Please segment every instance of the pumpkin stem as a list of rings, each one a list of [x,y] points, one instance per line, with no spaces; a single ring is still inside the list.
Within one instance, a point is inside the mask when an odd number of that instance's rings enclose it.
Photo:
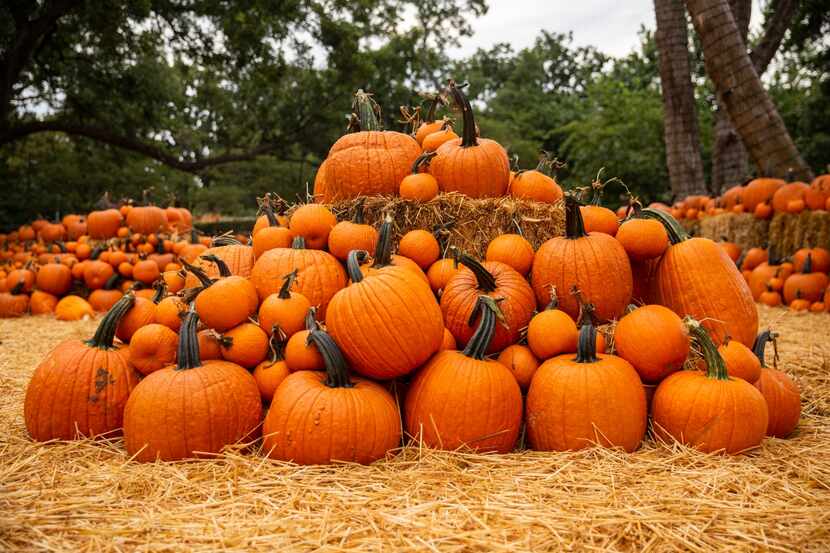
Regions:
[[[104,285],[104,290],[112,290],[121,277],[121,275],[117,272],[110,276]]]
[[[21,276],[21,277],[17,283],[13,286],[9,292],[13,295],[20,295],[25,285],[25,280],[23,276]]]
[[[241,242],[234,237],[230,230],[224,234],[214,237],[211,242],[211,247],[223,246],[234,245],[241,245]]]
[[[357,201],[355,205],[355,210],[353,220],[354,224],[364,224],[364,211],[365,197],[360,197]]]
[[[387,214],[378,232],[378,239],[374,256],[373,267],[380,268],[391,264],[392,236],[392,218]]]
[[[295,236],[292,242],[292,249],[305,249],[305,239],[303,236],[299,235]]]
[[[382,127],[379,120],[380,116],[380,107],[369,94],[365,93],[361,88],[355,93],[352,108],[355,114],[359,131],[381,131]]]
[[[364,276],[361,270],[361,264],[365,262],[368,257],[368,253],[364,250],[351,250],[347,256],[347,273],[352,283],[357,283],[363,280]]]
[[[436,113],[438,106],[444,103],[442,95],[439,93],[435,93],[428,96],[430,102],[429,105],[424,122],[427,123],[433,123],[436,119]]]
[[[485,292],[492,292],[496,290],[497,284],[494,276],[478,261],[465,253],[461,253],[459,258],[460,262],[473,272],[477,281],[477,288]]]
[[[412,168],[412,174],[419,174],[419,170],[421,166],[428,166],[432,158],[437,155],[437,151],[431,151],[429,152],[425,152],[418,156],[413,163]]]
[[[641,215],[646,218],[650,218],[658,220],[665,227],[671,244],[673,245],[681,242],[689,238],[688,234],[678,222],[669,214],[657,209],[649,208],[641,209]]]
[[[495,326],[497,318],[503,319],[503,315],[495,299],[484,295],[480,295],[472,313],[471,322],[478,316],[479,322],[475,332],[462,352],[466,356],[475,359],[481,360],[483,359],[495,332]]]
[[[330,335],[321,330],[313,330],[309,335],[307,341],[307,345],[314,344],[317,348],[324,360],[326,367],[326,376],[325,385],[332,388],[350,388],[354,386],[349,377],[348,370],[344,356]]]
[[[813,272],[812,252],[807,254],[807,255],[801,271],[802,274],[808,274]]]
[[[167,284],[163,279],[159,279],[154,285],[155,292],[151,299],[154,304],[158,304],[166,295],[167,291]]]
[[[707,367],[707,377],[720,380],[728,380],[729,378],[726,365],[722,357],[707,331],[699,322],[692,318],[687,316],[684,320],[691,338],[700,349],[703,355],[705,363]]]
[[[181,327],[177,353],[177,363],[176,370],[188,370],[202,366],[197,331],[199,319],[194,307],[191,305],[190,309],[182,315],[182,323]]]
[[[577,354],[575,360],[578,363],[593,363],[599,361],[596,352],[596,339],[597,335],[596,328],[590,319],[580,328],[578,337]]]
[[[264,197],[261,202],[261,210],[265,215],[267,219],[270,226],[274,227],[279,226],[278,220],[272,206],[271,198],[270,193],[266,193]]]
[[[566,238],[572,239],[576,239],[587,236],[587,233],[585,232],[583,218],[580,209],[580,202],[572,196],[565,196],[566,228]]]
[[[287,337],[282,328],[275,323],[272,327],[271,336],[269,340],[269,348],[270,354],[269,359],[272,365],[279,361],[284,360],[284,353]]]
[[[294,283],[298,275],[298,270],[295,268],[294,270],[283,277],[283,283],[278,293],[278,297],[281,299],[290,299],[290,290]]]
[[[461,147],[465,148],[479,145],[476,133],[476,126],[471,104],[461,90],[456,84],[454,80],[450,79],[449,84],[449,90],[454,102],[462,111],[462,118],[463,126]]]
[[[112,349],[114,346],[114,339],[117,327],[120,321],[123,317],[132,307],[135,301],[135,296],[131,293],[127,293],[113,305],[100,322],[93,337],[85,342],[88,346],[103,350]]]
[[[183,259],[180,259],[181,264],[187,271],[192,273],[199,280],[203,287],[210,287],[213,283],[212,279],[200,268],[194,265],[192,265]]]
[[[577,300],[579,307],[579,312],[577,322],[577,326],[581,327],[589,324],[596,325],[597,323],[595,316],[595,306],[584,299],[580,288],[575,284],[571,289],[571,293]]]
[[[321,326],[317,323],[316,316],[317,309],[313,306],[308,309],[305,318],[305,329],[309,331],[317,330]]]
[[[773,364],[777,368],[778,359],[777,340],[778,334],[768,328],[760,333],[756,338],[753,345],[753,352],[759,360],[762,367],[767,367],[765,360],[765,347],[768,342],[772,342],[774,350]]]
[[[224,278],[232,276],[231,272],[225,261],[213,254],[207,254],[199,257],[205,260],[214,263],[217,267],[219,271],[220,276]]]
[[[546,305],[545,310],[554,310],[558,308],[559,303],[557,290],[555,285],[551,284],[550,287],[550,302]]]

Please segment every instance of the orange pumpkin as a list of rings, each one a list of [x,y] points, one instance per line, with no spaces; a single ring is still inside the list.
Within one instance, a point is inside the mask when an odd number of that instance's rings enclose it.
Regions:
[[[764,353],[766,344],[771,341],[775,345],[777,334],[768,329],[759,334],[753,349],[761,365],[761,374],[755,385],[764,397],[768,408],[769,415],[766,435],[781,438],[787,438],[793,432],[799,421],[801,409],[800,391],[797,385],[788,375],[777,368],[777,346],[775,349],[774,368],[767,368]]]
[[[619,320],[614,331],[614,344],[617,354],[631,364],[645,383],[658,383],[670,374],[681,369],[689,353],[689,337],[680,317],[669,309],[660,305],[645,305],[631,311]]]

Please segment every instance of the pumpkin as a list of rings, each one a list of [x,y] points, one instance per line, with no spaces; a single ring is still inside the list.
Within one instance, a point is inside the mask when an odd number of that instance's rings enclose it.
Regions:
[[[453,334],[460,345],[466,345],[474,334],[474,316],[479,304],[479,296],[483,294],[493,298],[501,298],[499,306],[503,319],[489,342],[487,353],[497,352],[518,341],[520,330],[530,322],[535,308],[535,300],[533,292],[524,277],[508,265],[498,262],[488,262],[480,263],[468,255],[461,253],[460,262],[464,266],[447,284],[441,297],[440,304],[444,319],[444,324]]]
[[[531,268],[535,254],[532,246],[521,234],[500,234],[492,240],[488,244],[485,256],[485,260],[489,262],[496,261],[507,264],[518,272],[523,275],[527,275]]]
[[[742,252],[742,248],[737,244],[733,242],[726,241],[723,237],[718,244],[724,251],[727,255],[733,262],[737,263],[741,256]],[[617,238],[619,239],[619,235]]]
[[[278,387],[287,376],[291,374],[284,359],[284,352],[286,337],[282,331],[278,331],[273,334],[269,341],[269,346],[270,354],[268,358],[258,364],[254,369],[252,373],[259,389],[262,400],[266,403],[271,402]]]
[[[561,354],[576,351],[578,336],[578,330],[575,322],[571,316],[558,308],[558,296],[554,287],[550,292],[551,300],[544,309],[532,317],[529,323],[527,331],[527,339],[528,345],[532,352],[538,359],[545,360]]]
[[[521,392],[518,383],[509,369],[497,361],[485,359],[485,353],[493,336],[499,315],[496,301],[488,296],[479,296],[473,314],[478,320],[476,331],[463,351],[440,351],[417,373],[410,386],[405,399],[406,427],[409,434],[429,447],[451,450],[466,446],[476,451],[507,453],[513,449],[521,426],[522,410]]]
[[[760,376],[761,370],[761,366],[759,360],[752,349],[737,341],[728,339],[717,348],[726,365],[729,376],[735,378],[740,378],[752,384],[756,382]]]
[[[272,249],[290,247],[294,237],[294,233],[288,227],[280,226],[273,212],[269,207],[266,212],[269,223],[269,225],[255,231],[252,240],[252,245],[254,257],[256,260],[265,252]]]
[[[445,258],[438,260],[431,265],[427,272],[427,278],[434,293],[439,294],[445,288],[447,284],[460,270],[457,258],[454,256],[449,258]]]
[[[739,205],[743,205],[741,202],[742,198],[741,197],[745,187],[741,185],[736,185],[727,189],[721,196],[721,204],[725,209],[730,210]]]
[[[401,181],[399,189],[399,195],[405,199],[421,202],[426,202],[436,197],[438,193],[438,183],[434,176],[426,172],[422,172],[422,167],[427,166],[436,153],[428,152],[419,156],[413,163],[412,172],[404,177]],[[355,248],[369,250],[374,248]]]
[[[319,317],[324,318],[328,304],[333,295],[346,285],[346,275],[340,263],[331,254],[318,250],[305,249],[303,237],[297,237],[291,248],[277,248],[267,251],[256,261],[250,279],[255,286],[261,300],[265,300],[269,295],[280,292],[284,276],[297,270],[297,275],[293,285],[293,290],[303,294],[313,306],[317,306]]]
[[[188,271],[196,275],[202,283],[203,288],[196,297],[194,303],[196,311],[204,324],[210,328],[220,331],[225,331],[246,321],[256,310],[258,306],[258,296],[254,285],[246,278],[232,274],[226,264],[219,258],[215,256],[201,257],[213,262],[218,266],[220,278],[215,280],[210,279],[202,270],[189,264],[184,264]]]
[[[125,343],[129,343],[136,331],[142,327],[152,323],[155,319],[156,305],[156,300],[160,301],[161,297],[162,289],[160,288],[156,290],[156,295],[151,299],[136,296],[132,306],[121,319],[116,330],[116,336]]]
[[[816,177],[811,183],[808,189],[804,192],[804,197],[807,207],[812,210],[826,210],[828,201],[830,198],[830,175],[824,174]]]
[[[791,212],[789,204],[794,201],[804,201],[805,192],[809,189],[808,184],[801,182],[791,182],[778,188],[773,195],[771,202],[773,210],[780,213],[787,212]],[[805,204],[801,203],[801,209],[803,210]]]
[[[463,119],[463,130],[461,138],[445,142],[436,151],[436,155],[430,163],[430,172],[437,180],[440,190],[444,192],[459,192],[474,198],[503,196],[509,183],[509,161],[506,152],[502,146],[493,140],[477,138],[476,126],[472,108],[468,100],[454,81],[450,80],[449,89],[454,101],[461,110]]]
[[[758,300],[762,303],[770,307],[774,307],[782,305],[783,301],[779,292],[774,290],[771,286],[768,285],[766,290],[759,296]]]
[[[392,266],[375,269],[364,276],[359,265],[368,254],[364,250],[349,253],[347,268],[351,284],[335,294],[330,303],[325,319],[328,331],[339,346],[352,369],[362,375],[378,379],[388,379],[407,374],[425,362],[439,347],[442,341],[444,325],[439,307],[429,286],[410,269]]]
[[[510,195],[515,198],[538,201],[545,203],[552,204],[562,199],[563,195],[562,190],[553,178],[546,173],[547,169],[551,163],[546,155],[542,155],[538,165],[534,170],[522,171],[517,172],[510,181],[509,185],[510,191]]]
[[[397,266],[409,269],[420,278],[428,283],[428,279],[417,263],[411,259],[403,255],[396,255],[392,254],[393,244],[393,238],[392,221],[391,217],[387,215],[378,232],[378,241],[371,264],[365,264],[361,267],[361,271],[366,275],[387,266]]]
[[[753,216],[757,219],[765,220],[771,218],[773,214],[773,209],[769,203],[759,203],[755,208],[753,212]]]
[[[426,137],[442,128],[448,122],[444,119],[436,120],[436,112],[439,106],[445,104],[444,97],[440,94],[430,94],[428,98],[429,102],[429,106],[425,118],[418,127],[414,137],[418,144],[420,145]]]
[[[800,390],[793,380],[788,375],[777,368],[778,355],[776,342],[777,334],[768,329],[758,335],[753,348],[761,366],[760,376],[755,385],[764,397],[769,413],[766,435],[781,438],[785,438],[792,434],[798,423],[800,417],[801,407]],[[775,351],[774,362],[774,368],[767,367],[764,354],[767,342],[773,342]]]
[[[153,284],[160,276],[161,272],[157,263],[151,260],[146,259],[140,261],[133,266],[132,271],[132,278],[144,284],[149,285]]]
[[[801,290],[796,290],[795,294],[795,298],[789,304],[789,308],[794,311],[807,311],[810,309],[811,301],[801,298]]]
[[[88,298],[90,304],[96,312],[106,312],[125,294],[116,287],[120,275],[114,275],[105,283],[104,287],[92,291]]]
[[[742,202],[747,212],[754,212],[757,206],[764,204],[769,205],[776,191],[786,183],[783,180],[774,178],[758,178],[747,183],[742,194]]]
[[[94,318],[94,309],[86,300],[79,296],[73,295],[69,295],[60,299],[55,307],[55,316],[57,320],[72,321],[77,321],[86,318]]]
[[[200,251],[192,262],[194,266],[200,269],[211,279],[220,277],[220,266],[211,259],[215,257],[221,259],[232,275],[247,278],[251,276],[255,260],[252,247],[236,243],[230,243],[226,245],[215,246]],[[204,283],[192,272],[185,278],[185,288],[192,288]],[[185,261],[191,262],[185,258]]]
[[[0,318],[10,318],[19,317],[25,314],[29,309],[29,303],[30,299],[29,295],[22,293],[23,281],[19,282],[7,292],[0,292]]]
[[[94,239],[103,240],[115,237],[123,221],[123,217],[117,209],[106,209],[108,210],[93,211],[87,215],[87,230],[90,237]]]
[[[397,402],[385,388],[368,380],[349,377],[347,363],[331,337],[321,330],[313,330],[309,337],[324,356],[327,372],[302,371],[293,373],[284,379],[275,393],[263,425],[263,450],[269,457],[305,465],[330,463],[340,461],[368,464],[383,457],[392,449],[398,447],[401,438],[400,417]]]
[[[449,330],[445,328],[443,334],[441,346],[439,347],[439,351],[449,350],[453,350],[457,349],[457,344],[455,338]]]
[[[129,361],[132,366],[141,373],[146,376],[175,362],[179,337],[176,332],[166,326],[154,322],[138,329],[131,338],[129,346]]]
[[[614,330],[614,346],[618,355],[630,363],[635,369],[644,383],[658,383],[670,374],[681,369],[689,353],[689,336],[679,316],[669,309],[660,305],[644,305],[631,311],[618,321]]]
[[[657,303],[665,306],[681,316],[690,316],[702,321],[717,343],[721,343],[727,335],[745,344],[752,344],[758,325],[758,315],[750,289],[735,265],[714,241],[704,238],[690,238],[671,216],[660,211],[647,209],[642,211],[658,219],[665,225],[672,245],[660,259],[652,284],[652,292]]]
[[[635,203],[634,216],[625,220],[619,227],[615,235],[632,261],[643,261],[660,257],[668,247],[668,236],[665,229],[661,223],[657,221],[640,217],[638,208]]]
[[[527,345],[514,344],[504,349],[500,354],[497,360],[511,371],[520,387],[523,392],[527,392],[533,376],[539,365],[539,361]],[[454,347],[445,349],[456,349]]]
[[[29,301],[30,314],[35,315],[50,314],[54,312],[56,306],[58,301],[57,297],[49,293],[38,290],[32,292]]]
[[[341,261],[346,261],[350,250],[364,250],[373,251],[377,245],[378,233],[372,226],[364,223],[363,210],[363,199],[360,199],[355,206],[353,221],[341,221],[334,226],[328,236],[328,251]]]
[[[155,206],[134,206],[128,212],[126,216],[126,222],[129,229],[133,232],[145,235],[159,232],[167,229],[168,223],[165,211],[159,207]]]
[[[315,317],[315,308],[311,307],[305,315],[305,329],[297,332],[290,336],[285,347],[284,356],[287,367],[291,372],[321,370],[325,368],[325,362],[322,355],[315,345],[310,339],[311,332],[319,327]]]
[[[398,250],[399,254],[413,261],[423,270],[427,270],[440,256],[440,247],[437,240],[433,234],[425,230],[417,229],[408,232],[400,239],[398,246]]]
[[[776,290],[780,291],[783,287],[783,283],[789,278],[792,273],[792,268],[791,264],[783,262],[778,256],[774,249],[770,248],[768,255],[768,260],[757,265],[751,272],[748,281],[749,287],[753,297],[757,299],[766,288],[768,283]]]
[[[267,358],[269,346],[269,338],[265,331],[257,324],[246,322],[235,327],[222,334],[219,341],[223,359],[241,366],[247,369],[252,369]]]
[[[91,260],[86,262],[83,272],[83,279],[86,286],[92,290],[103,288],[115,273],[113,268],[108,262],[97,260]]]
[[[531,382],[526,401],[527,434],[529,442],[534,449],[546,451],[578,450],[596,444],[608,447],[620,447],[629,452],[638,448],[645,434],[647,413],[645,391],[635,369],[621,357],[596,353],[596,329],[589,319],[580,329],[576,358],[571,354],[560,355],[544,362],[537,370]]]
[[[28,268],[31,264],[27,264],[26,268],[11,270],[6,277],[6,286],[8,290],[10,290],[17,287],[19,293],[28,293],[32,291],[36,281],[36,276],[35,272]]]
[[[823,298],[824,293],[830,282],[827,273],[817,272],[813,272],[812,257],[812,253],[808,253],[800,271],[791,275],[784,281],[783,292],[783,298],[786,303],[790,304],[798,297],[812,303],[818,301]]]
[[[306,247],[313,249],[322,249],[326,247],[330,233],[337,224],[337,220],[334,214],[326,207],[318,204],[306,204],[301,206],[292,214],[289,224],[289,228],[294,235],[303,237],[305,241]]]
[[[226,446],[252,437],[260,422],[262,409],[259,390],[253,377],[241,366],[225,361],[200,359],[199,341],[197,335],[198,316],[193,310],[184,316],[177,354],[178,363],[153,372],[136,386],[127,403],[124,413],[124,444],[129,455],[139,462],[148,462],[158,459],[167,461],[217,454]]]
[[[128,348],[114,342],[116,326],[134,302],[134,296],[127,295],[116,303],[102,319],[93,337],[87,341],[72,339],[61,342],[48,354],[36,369],[27,387],[24,405],[24,416],[28,432],[34,440],[43,441],[55,439],[70,440],[79,436],[93,436],[118,433],[122,425],[123,412],[129,395],[138,382],[138,376],[128,361]]]
[[[619,222],[615,213],[611,210],[605,207],[595,204],[580,206],[581,215],[583,219],[585,232],[589,233],[593,232],[602,233],[612,236],[615,236],[619,228]]]
[[[459,137],[454,131],[452,126],[449,121],[445,121],[440,129],[427,135],[424,139],[421,145],[424,152],[427,153],[433,153],[442,145],[447,142],[458,139]],[[435,183],[437,187],[437,181]]]
[[[767,262],[769,258],[769,254],[767,249],[758,247],[754,247],[747,250],[740,267],[743,270],[752,270],[762,263]]]
[[[37,288],[43,291],[56,296],[61,296],[67,293],[70,289],[72,285],[72,276],[71,269],[67,266],[60,263],[50,263],[40,266],[37,272],[36,279],[36,284]]]
[[[171,295],[164,298],[157,304],[154,316],[154,322],[166,326],[175,332],[179,331],[181,324],[181,316],[188,308],[179,296]]]
[[[705,452],[724,451],[731,454],[739,453],[758,446],[763,439],[768,424],[768,410],[763,395],[751,384],[742,379],[729,377],[725,363],[706,329],[694,319],[688,319],[687,325],[694,342],[702,352],[706,368],[705,372],[691,371],[678,371],[662,381],[655,392],[652,407],[655,434],[662,439],[672,439]]]
[[[309,301],[302,293],[290,291],[298,273],[294,271],[283,277],[283,285],[276,294],[272,294],[265,298],[259,308],[258,317],[260,325],[269,335],[273,334],[275,328],[279,327],[288,337],[304,329],[304,322],[306,314],[311,306]]]
[[[354,107],[358,116],[353,120],[358,124],[359,132],[344,135],[333,144],[325,160],[318,170],[315,178],[314,189],[315,200],[324,203],[353,198],[363,195],[396,194],[401,181],[409,172],[414,161],[422,152],[417,141],[407,134],[391,131],[382,131],[378,116],[379,108],[369,95],[360,90],[355,95]]]
[[[792,258],[793,269],[796,271],[801,271],[809,254],[811,258],[813,272],[819,272],[826,273],[830,272],[830,250],[819,247],[814,248],[802,248],[796,251]]]
[[[633,287],[631,266],[625,251],[617,240],[605,233],[586,233],[578,203],[575,199],[566,196],[566,233],[564,237],[555,237],[542,244],[536,253],[531,273],[531,281],[539,306],[548,305],[552,284],[558,290],[568,290],[577,285],[587,300],[595,306],[597,318],[602,321],[608,321],[621,315],[631,299]],[[559,297],[560,308],[573,318],[578,317],[579,307],[575,297]]]

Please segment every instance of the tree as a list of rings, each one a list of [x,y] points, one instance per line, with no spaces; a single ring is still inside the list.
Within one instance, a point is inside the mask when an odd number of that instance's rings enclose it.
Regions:
[[[682,0],[654,0],[657,26],[655,36],[660,58],[660,69],[664,114],[664,133],[669,177],[672,193],[677,199],[689,195],[706,193],[694,93],[691,78],[686,13]]]
[[[756,165],[767,174],[784,177],[790,169],[801,179],[812,179],[812,172],[800,155],[775,107],[765,91],[744,43],[730,7],[727,0],[685,0],[697,33],[700,37],[707,71],[732,122]]]

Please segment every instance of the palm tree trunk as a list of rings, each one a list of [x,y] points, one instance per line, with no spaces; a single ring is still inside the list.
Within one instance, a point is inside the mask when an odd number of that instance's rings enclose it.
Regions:
[[[706,194],[700,147],[700,142],[694,95],[690,74],[689,50],[686,15],[682,0],[654,0],[657,25],[655,37],[658,49],[664,112],[664,132],[667,163],[671,188],[674,198],[680,198],[693,194]]]
[[[756,165],[770,175],[784,177],[790,169],[802,180],[812,180],[812,172],[799,153],[775,107],[763,87],[747,51],[727,0],[685,0],[695,28],[701,39],[707,73],[715,85],[732,122]]]

